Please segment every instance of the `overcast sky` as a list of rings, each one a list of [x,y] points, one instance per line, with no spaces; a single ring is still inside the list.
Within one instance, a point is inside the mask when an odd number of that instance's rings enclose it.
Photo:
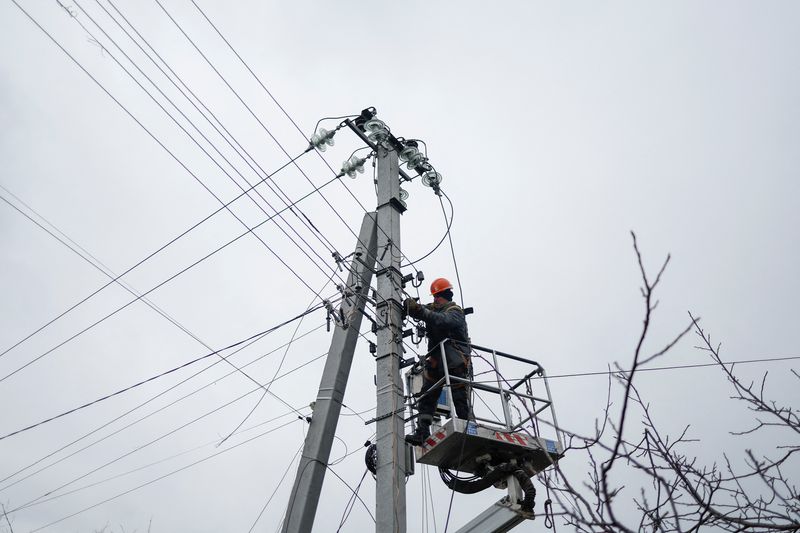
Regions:
[[[629,231],[636,231],[647,268],[655,272],[668,253],[673,255],[662,285],[649,349],[659,347],[688,324],[687,310],[701,317],[728,360],[799,356],[800,194],[800,6],[790,2],[510,2],[490,7],[480,2],[197,2],[308,138],[319,118],[355,114],[372,105],[398,136],[423,139],[455,208],[452,234],[465,304],[476,309],[469,322],[474,342],[539,360],[552,375],[604,370],[615,362],[628,366],[641,325],[640,280]],[[188,0],[165,1],[164,6],[237,93],[232,92],[155,2],[21,1],[23,7],[113,98],[10,1],[0,4],[0,196],[50,229],[24,202],[114,273],[119,275],[242,192],[235,184],[255,183],[259,168],[271,173],[305,149],[307,141]],[[286,506],[305,427],[282,401],[304,412],[315,396],[329,337],[321,311],[305,317],[297,332],[309,334],[247,368],[259,383],[315,360],[273,384],[273,389],[242,428],[270,421],[215,447],[255,407],[257,392],[170,434],[175,429],[257,388],[253,382],[219,364],[78,443],[17,474],[28,466],[194,374],[213,358],[87,409],[0,442],[0,501],[11,510],[54,490],[56,496],[139,468],[133,473],[10,514],[15,531],[32,531],[220,451],[230,451],[58,523],[45,531],[139,530],[166,531],[247,531],[277,486],[254,531],[276,531]],[[0,378],[48,353],[0,383],[0,435],[9,433],[208,353],[255,334],[304,311],[331,274],[330,248],[349,254],[364,211],[376,206],[370,168],[355,179],[329,185],[299,205],[321,235],[290,214],[229,246],[146,296],[191,336],[139,300],[62,346],[53,348],[135,298],[114,284],[0,357]],[[3,201],[0,205],[0,351],[5,351],[107,283],[108,277]],[[137,292],[148,291],[285,206],[333,177],[313,152],[279,173],[257,203],[243,198],[216,215],[121,279]],[[712,462],[731,444],[725,431],[747,427],[748,412],[725,399],[730,394],[719,370],[697,369],[647,373],[639,382],[662,424],[670,431],[692,423],[702,459]],[[604,377],[553,378],[551,385],[560,422],[571,431],[589,432],[605,401]],[[429,252],[445,232],[444,214],[431,190],[414,181],[403,220],[402,250],[410,260]],[[123,15],[253,158],[247,165],[103,10]],[[344,410],[332,459],[354,452],[332,468],[353,487],[364,473],[362,446],[375,429]],[[374,363],[363,341],[357,351],[345,403],[358,413],[375,407]],[[350,493],[336,477],[327,475],[315,530],[334,531]],[[768,369],[774,397],[797,404],[800,394],[786,377],[794,361],[740,366],[743,377],[756,378]],[[450,532],[504,494],[494,488],[474,496],[455,495]],[[235,354],[244,365],[290,341],[294,324]],[[446,243],[418,265],[428,278],[457,276]],[[422,474],[407,482],[409,531],[422,530]],[[688,338],[655,365],[682,365],[709,361]],[[344,129],[324,155],[335,170],[361,143]],[[434,470],[429,472],[439,532],[443,529],[449,494]],[[205,385],[200,392],[78,453],[69,454]],[[356,504],[343,531],[372,529],[370,514]],[[585,459],[575,454],[561,463],[578,480],[585,472]],[[368,474],[359,492],[370,507],[374,505],[374,482]],[[205,154],[124,69],[197,139]],[[159,88],[155,89],[109,39],[113,39]],[[752,443],[768,452],[782,441]],[[235,448],[229,447],[272,429],[271,433]]]

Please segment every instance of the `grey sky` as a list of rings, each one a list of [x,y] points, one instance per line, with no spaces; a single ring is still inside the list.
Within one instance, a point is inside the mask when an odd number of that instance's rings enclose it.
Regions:
[[[629,230],[636,230],[648,269],[655,270],[668,252],[674,256],[662,285],[651,347],[656,348],[688,323],[687,309],[700,316],[730,360],[800,355],[798,215],[800,152],[800,43],[797,5],[789,2],[561,2],[457,3],[279,2],[204,2],[200,4],[308,136],[319,118],[355,113],[372,104],[397,135],[424,139],[456,209],[453,235],[466,304],[477,308],[469,327],[475,342],[538,359],[553,374],[603,370],[615,360],[627,365],[641,324],[642,304]],[[220,205],[9,1],[0,6],[0,182],[119,274]],[[208,351],[139,302],[0,384],[2,434],[125,386]],[[300,421],[209,461],[63,522],[51,531],[92,531],[110,522],[114,529],[166,531],[247,531],[303,439]],[[305,310],[313,294],[254,238],[248,236],[150,295],[152,300],[211,346],[225,346]],[[0,205],[0,351],[10,346],[105,283],[107,279],[4,203]],[[54,2],[21,2],[37,20],[220,198],[229,199],[240,192],[111,59],[112,44],[103,52],[77,23],[103,37],[73,2],[74,21]],[[288,159],[153,2],[114,2],[268,172]],[[712,461],[747,414],[729,403],[723,377],[712,369],[643,374],[641,384],[667,428],[695,424],[703,457]],[[230,376],[176,407],[4,491],[0,482],[0,500],[12,509],[254,388],[243,376]],[[164,3],[292,157],[306,148],[304,139],[213,33],[189,1]],[[171,378],[0,443],[0,479],[179,380]],[[257,400],[254,395],[71,486],[75,488],[161,459],[226,435]],[[145,291],[245,230],[230,214],[222,213],[124,280]],[[211,446],[131,475],[15,514],[15,531],[29,531],[221,449]],[[3,376],[132,299],[119,287],[112,288],[0,358]],[[403,251],[411,259],[426,253],[442,236],[445,223],[436,197],[415,181],[403,220]],[[590,431],[605,399],[603,377],[552,380],[561,424],[577,431]],[[258,233],[316,291],[326,282],[323,274],[276,227],[267,225]],[[373,363],[365,345],[359,348],[345,402],[359,412],[374,406]],[[300,206],[340,252],[350,253],[355,239],[323,201],[313,196]],[[274,392],[298,408],[314,400],[322,360],[274,384]],[[333,531],[350,493],[332,475],[327,477],[316,530]],[[282,368],[287,371],[325,352],[329,338],[323,328],[294,344]],[[455,498],[451,531],[503,494],[493,490]],[[800,396],[783,381],[791,363],[741,367],[752,378],[769,369],[775,395],[796,403]],[[356,231],[364,211],[336,183],[323,191],[342,217]],[[373,428],[348,415],[337,434],[352,453],[370,436]],[[274,531],[286,505],[293,467],[256,529]],[[442,274],[456,281],[448,248],[443,246],[419,266],[430,280]],[[300,172],[289,168],[274,178],[293,200],[312,189]],[[79,2],[131,54],[138,52],[93,0]],[[360,144],[343,130],[325,156],[335,169]],[[131,55],[198,125],[197,114],[141,55]],[[244,363],[290,340],[292,328],[286,328],[240,354]],[[367,208],[375,207],[370,169],[347,184]],[[707,362],[688,339],[671,352],[662,364]],[[333,468],[354,486],[363,472],[361,450]],[[420,475],[408,481],[410,531],[419,529]],[[299,164],[317,186],[332,173],[311,153]],[[280,402],[267,397],[248,423],[257,423],[288,411]],[[280,352],[248,368],[263,382],[273,377]],[[440,531],[449,494],[432,472]],[[235,203],[237,214],[252,225],[265,216],[246,200]],[[357,505],[344,530],[371,529],[369,515]],[[367,475],[360,493],[369,505],[374,501],[374,481]],[[185,393],[228,372],[219,364]],[[579,457],[562,462],[578,478],[585,470]],[[301,333],[324,323],[319,312],[305,319]],[[326,260],[329,255],[309,231],[302,233]],[[252,183],[255,175],[240,161],[236,164]],[[345,453],[338,440],[333,455]]]

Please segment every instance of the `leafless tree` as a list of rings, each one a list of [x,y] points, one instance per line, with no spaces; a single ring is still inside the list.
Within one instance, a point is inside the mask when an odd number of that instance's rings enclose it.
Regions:
[[[669,262],[667,257],[654,279],[648,277],[634,233],[633,245],[643,282],[642,295],[645,304],[644,319],[631,365],[627,370],[618,366],[613,381],[609,380],[609,395],[602,417],[597,421],[593,435],[568,434],[568,455],[586,454],[588,473],[581,481],[572,480],[558,466],[544,478],[555,504],[561,508],[566,525],[580,532],[685,532],[703,530],[768,532],[779,531],[800,531],[800,493],[795,483],[799,470],[797,462],[800,438],[800,411],[789,405],[782,405],[768,397],[766,373],[758,383],[746,383],[738,377],[733,366],[722,361],[719,345],[712,345],[711,337],[690,313],[687,327],[654,353],[645,353],[644,348],[657,302],[654,293]],[[747,449],[736,457],[723,452],[718,464],[706,465],[688,451],[696,442],[688,425],[676,436],[665,434],[636,382],[637,373],[643,366],[665,355],[680,340],[692,332],[698,337],[700,350],[706,353],[725,376],[732,390],[731,401],[742,403],[752,412],[753,423],[745,429],[730,432],[736,439],[770,431],[769,439],[783,438],[788,444],[778,446],[770,453]],[[622,400],[618,408],[610,401],[615,390],[613,383],[621,390]],[[794,378],[800,378],[793,369]]]

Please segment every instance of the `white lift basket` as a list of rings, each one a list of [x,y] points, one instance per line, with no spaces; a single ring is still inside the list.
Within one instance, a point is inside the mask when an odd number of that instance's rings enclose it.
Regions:
[[[430,435],[422,445],[414,447],[416,462],[473,475],[484,475],[489,467],[504,464],[523,470],[527,476],[531,477],[553,465],[563,456],[564,446],[544,368],[535,361],[470,343],[473,380],[465,379],[450,374],[444,352],[445,341],[439,347],[445,376],[433,388],[442,386]],[[515,476],[507,475],[494,485],[499,488],[508,488],[508,495],[482,515],[482,526],[496,522],[499,528],[479,529],[473,531],[505,531],[533,516],[532,510],[519,507],[524,494]],[[451,416],[454,411],[451,387],[462,383],[469,387],[470,402],[474,415],[472,420],[462,420]],[[406,374],[406,390],[415,399],[420,398],[422,386],[422,363],[414,365]],[[494,414],[498,407],[503,414]],[[408,420],[416,419],[413,412]],[[521,378],[509,379],[512,374]]]

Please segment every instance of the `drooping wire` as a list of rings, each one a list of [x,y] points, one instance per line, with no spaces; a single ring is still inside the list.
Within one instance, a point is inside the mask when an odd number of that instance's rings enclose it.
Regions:
[[[431,489],[430,468],[425,467],[425,474],[427,481],[428,491],[429,493],[430,507],[432,511],[432,518],[434,526],[434,533],[438,533],[438,528],[436,516],[437,516],[433,494],[433,492]]]
[[[345,116],[331,117],[324,117],[318,120],[314,128],[314,132],[316,132],[322,122],[328,120],[344,120],[352,118],[356,118],[360,115],[343,115]]]
[[[0,482],[4,482],[36,465],[71,446],[85,439],[161,397],[194,378],[206,372],[222,362],[221,360],[216,360],[204,368],[187,377],[175,384],[147,399],[130,409],[55,450],[0,480]],[[85,450],[98,444],[194,395],[237,372],[232,370],[226,374],[213,380],[205,385],[186,394],[148,414],[61,458],[3,487],[0,487],[1,492],[72,457]],[[285,344],[270,351],[243,365],[243,369],[276,352],[286,346]],[[262,337],[242,346],[230,354],[231,356],[259,341]],[[298,337],[304,337],[324,327],[324,323]],[[326,356],[322,354],[311,361]]]
[[[239,401],[260,389],[260,387],[256,387],[219,406],[204,413],[157,437],[126,452],[59,486],[15,508],[14,511],[16,511],[43,503],[42,500],[48,496],[116,463],[184,429],[197,422],[206,418]],[[298,415],[298,419],[306,420],[306,416],[302,412],[290,405],[288,407]],[[310,362],[306,362],[295,370],[306,366]],[[312,360],[316,360],[321,358],[321,356]],[[288,372],[285,375],[292,373]]]
[[[326,464],[319,460],[310,458],[309,460],[298,473],[296,479],[302,478],[308,466],[314,463],[318,463],[324,466],[348,488],[355,496],[370,516],[375,523],[377,521],[369,508],[363,500],[349,484],[337,473],[332,469],[330,465]],[[296,484],[293,491],[290,495],[284,516],[284,520],[289,517],[293,507],[295,495],[294,489],[296,489]]]
[[[63,498],[67,496],[81,492],[147,469],[183,456],[209,446],[215,445],[218,441],[216,437],[215,439],[160,459],[125,471],[85,485],[49,497],[30,504],[29,508]],[[261,422],[237,433],[237,435],[248,432],[294,413],[290,411]],[[296,422],[296,418],[288,423]]]
[[[460,279],[458,264],[456,258],[450,229],[450,225],[448,225],[446,234],[449,242],[456,275],[462,308],[464,305],[463,290],[463,286]],[[451,208],[451,212],[454,217],[454,208],[452,202],[445,192],[440,189],[441,193],[447,200]],[[447,225],[447,217],[444,204],[440,195],[439,199],[445,221]],[[453,217],[451,215],[451,223]]]
[[[318,305],[278,325],[250,336],[227,346],[192,359],[182,364],[145,379],[116,391],[33,424],[0,436],[0,441],[10,437],[27,431],[64,417],[112,398],[168,375],[215,355],[221,355],[221,352],[237,347],[259,337],[269,334],[317,310],[324,308],[324,305]],[[265,387],[265,394],[269,389]]]
[[[352,492],[354,496],[362,505],[374,522],[376,522],[375,516],[374,516],[369,508],[363,500],[353,488],[336,472],[328,465],[326,465],[327,469],[336,477]]]
[[[184,424],[173,430],[130,451],[115,459],[110,461],[99,467],[63,485],[58,488],[51,491],[17,508],[20,509],[32,505],[36,505],[36,501],[40,500],[47,495],[58,490],[67,486],[112,464],[156,442],[202,419],[228,406],[257,391],[261,387],[258,387],[247,392],[217,408],[210,411]],[[322,358],[326,354],[322,354],[305,363],[304,363],[280,376],[277,376],[273,381],[280,379],[304,367],[313,362]],[[298,411],[293,407],[290,406],[290,408],[299,414],[298,418],[305,419],[304,415]],[[144,419],[156,413],[151,413],[151,415],[147,415]],[[157,410],[156,412],[163,410],[164,408]],[[178,401],[180,401],[180,399],[175,402],[169,405],[172,405]],[[136,421],[137,423],[143,419],[140,419]],[[105,440],[108,436],[100,440]],[[230,375],[234,372],[232,372],[227,375]],[[181,400],[186,397],[185,395]],[[100,441],[96,441],[94,444]],[[82,448],[86,450],[86,447]],[[48,466],[53,466],[52,464]]]
[[[169,374],[221,351],[227,350],[254,339],[262,337],[278,329],[284,325],[280,325],[273,329],[265,331],[234,345],[215,351],[212,347],[147,299],[142,297],[136,292],[118,279],[116,275],[108,272],[106,267],[89,252],[76,243],[6,188],[0,185],[1,188],[10,194],[62,235],[75,246],[69,244],[16,206],[0,195],[1,199],[73,252],[118,284],[135,297],[139,298],[150,307],[181,330],[212,352],[202,357],[159,375],[89,403],[60,414],[33,425],[0,437],[0,440],[44,424],[128,391],[165,375]],[[300,324],[307,313],[312,312],[311,304],[307,309],[305,314],[299,315]],[[269,391],[265,389],[262,399]],[[79,252],[76,247],[86,254],[86,256]],[[315,296],[315,301],[319,296],[319,291]],[[95,263],[99,263],[102,267]]]
[[[684,369],[700,368],[714,366],[718,366],[720,363],[713,362],[707,363],[650,367],[637,368],[636,372],[658,371]],[[609,371],[583,372],[576,373],[551,375],[546,376],[548,380],[550,379],[606,375],[614,375],[622,373],[630,373],[630,370],[613,370]],[[788,356],[786,357],[762,358],[728,361],[721,362],[722,365],[748,364],[752,363],[775,362],[800,359],[800,356]],[[532,376],[532,379],[543,379],[538,376]]]
[[[283,482],[295,461],[303,448],[303,444],[297,449],[297,450],[288,464],[276,486],[262,507],[256,518],[247,533],[252,533],[252,532],[268,506],[283,483]]]
[[[314,307],[314,302],[320,298],[320,294],[325,290],[332,280],[333,276],[329,276],[324,285],[316,293],[309,304],[303,316],[299,319],[290,339],[286,346],[282,357],[273,375],[273,380],[279,373],[298,332],[304,317],[308,315]],[[241,427],[255,411],[269,392],[271,386],[266,386],[261,395],[250,411],[234,429],[225,437],[220,441],[219,445],[221,445]],[[322,303],[322,308],[326,305]]]
[[[438,250],[448,236],[450,232],[453,223],[454,213],[452,209],[452,203],[451,206],[451,213],[449,221],[445,215],[446,227],[445,232],[434,248],[422,256],[401,266],[402,268],[416,264],[430,256]]]
[[[339,533],[346,522],[355,504],[356,498],[364,480],[369,470],[365,469],[363,474],[352,495],[348,500],[346,504],[338,527],[335,533]]]
[[[205,462],[224,453],[231,451],[284,427],[297,422],[296,419],[284,425],[267,431],[224,449],[213,454],[172,471],[122,492],[63,517],[32,530],[31,533],[37,532],[47,528],[92,509],[138,490],[180,472]]]

